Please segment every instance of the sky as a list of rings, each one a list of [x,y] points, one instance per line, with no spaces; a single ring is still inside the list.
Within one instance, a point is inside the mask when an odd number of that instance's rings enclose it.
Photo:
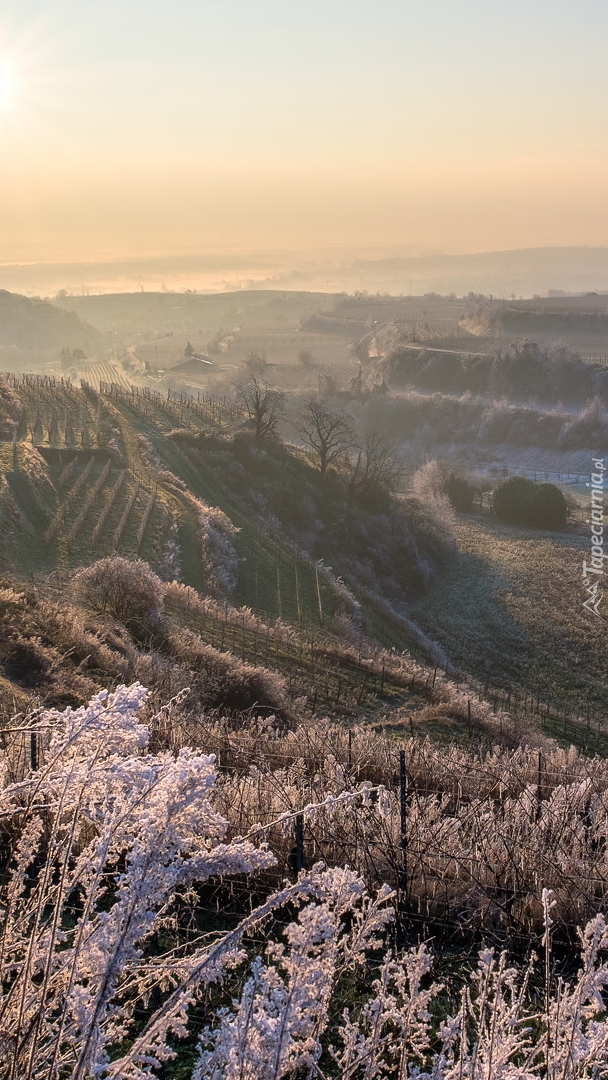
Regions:
[[[482,251],[553,245],[608,246],[608,5],[602,0],[325,0],[5,0],[0,5],[0,263],[206,251],[339,250],[417,254]]]

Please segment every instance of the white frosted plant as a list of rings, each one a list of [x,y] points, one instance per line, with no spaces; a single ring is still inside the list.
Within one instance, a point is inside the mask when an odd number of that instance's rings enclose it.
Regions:
[[[606,1018],[608,925],[599,914],[581,932],[581,967],[571,982],[555,978],[551,943],[557,900],[544,889],[544,1002],[529,989],[535,958],[522,971],[509,965],[505,954],[483,949],[473,973],[462,972],[461,1002],[453,1008],[432,973],[432,956],[425,944],[400,953],[386,947],[393,892],[385,885],[372,897],[356,871],[319,865],[271,895],[227,933],[211,932],[157,949],[154,936],[174,927],[174,904],[212,877],[253,873],[273,865],[273,856],[259,841],[268,825],[228,839],[226,818],[217,811],[215,759],[190,749],[152,755],[142,717],[147,691],[138,684],[98,694],[86,708],[42,712],[36,719],[46,742],[44,766],[24,780],[0,790],[3,847],[0,892],[0,1080],[149,1080],[161,1077],[181,1038],[194,1039],[190,1007],[205,1002],[205,1025],[190,1080],[332,1080],[608,1080],[608,1022]],[[312,823],[339,816],[351,828],[350,810],[374,797],[391,805],[385,792],[366,783],[358,791],[340,792],[344,771],[330,758],[327,771],[333,793],[300,809]],[[589,784],[555,789],[553,799],[565,809],[589,803]],[[277,800],[275,826],[292,827],[296,785]],[[419,800],[414,818],[438,825],[437,800]],[[223,982],[234,989],[232,1005],[216,1008],[212,986]],[[259,933],[281,908],[282,931]],[[530,828],[543,826],[536,813],[523,815]],[[288,790],[298,768],[284,777]],[[462,844],[462,832],[444,842]]]
[[[328,1028],[330,1007],[338,979],[344,972],[360,966],[367,951],[382,944],[384,931],[391,916],[385,905],[392,892],[385,886],[373,901],[366,896],[363,881],[349,869],[334,869],[319,874],[315,895],[284,930],[285,942],[270,944],[267,949],[268,963],[258,956],[254,961],[240,1000],[234,1008],[221,1010],[219,1029],[205,1032],[201,1053],[192,1080],[235,1080],[244,1076],[251,1080],[279,1080],[304,1068],[313,1075],[323,1048],[322,1038]]]
[[[191,503],[196,507],[198,514],[199,535],[203,564],[207,577],[207,589],[215,597],[230,597],[236,586],[239,561],[233,538],[240,531],[219,508],[210,506],[196,499],[190,499]]]
[[[137,719],[148,692],[138,684],[98,694],[87,708],[42,714],[40,724],[52,728],[45,767],[26,781],[3,790],[0,811],[14,832],[12,870],[3,900],[0,957],[4,991],[0,1003],[0,1061],[10,1061],[6,1078],[72,1076],[74,1080],[99,1074],[107,1060],[107,1048],[127,1035],[133,1010],[155,985],[179,983],[196,959],[170,955],[153,964],[143,960],[142,946],[159,928],[176,894],[215,875],[249,873],[272,864],[273,855],[247,841],[223,843],[227,823],[210,805],[215,778],[213,758],[185,749],[176,754],[146,754],[148,731]],[[164,1035],[182,1023],[183,1004],[167,1018]],[[222,968],[219,960],[209,970]]]

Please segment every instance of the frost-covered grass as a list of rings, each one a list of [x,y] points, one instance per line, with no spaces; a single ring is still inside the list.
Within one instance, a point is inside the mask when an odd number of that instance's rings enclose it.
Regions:
[[[3,833],[0,923],[0,1059],[5,1080],[148,1080],[170,1076],[175,1065],[187,1080],[270,1080],[307,1077],[347,1080],[600,1080],[608,1074],[608,1022],[606,1014],[608,927],[599,913],[579,932],[578,971],[568,979],[558,977],[551,948],[560,906],[551,892],[538,883],[542,936],[527,965],[513,966],[506,953],[482,946],[477,961],[458,970],[459,993],[433,974],[433,955],[426,943],[396,948],[390,928],[395,896],[385,884],[369,888],[356,870],[318,863],[252,905],[229,931],[220,931],[211,912],[206,920],[197,897],[209,883],[234,877],[250,880],[272,868],[275,858],[267,837],[293,824],[294,810],[283,804],[274,821],[231,832],[218,797],[217,767],[213,756],[192,750],[150,752],[150,729],[158,720],[144,715],[146,691],[138,684],[98,694],[86,708],[42,713],[37,719],[47,747],[44,765],[19,783],[0,788],[0,811]],[[394,815],[385,789],[367,782],[354,784],[334,766],[333,781],[322,797],[297,806],[313,822],[320,814],[326,827],[358,806],[379,823]],[[552,798],[563,801],[565,793],[556,786]]]
[[[460,555],[434,590],[412,607],[412,616],[428,634],[446,648],[454,665],[493,685],[519,687],[540,694],[541,699],[585,713],[589,703],[593,712],[603,716],[608,702],[608,685],[604,661],[608,639],[605,623],[587,614],[582,608],[581,571],[583,555],[589,544],[583,535],[550,534],[501,525],[488,518],[460,518],[457,528]]]

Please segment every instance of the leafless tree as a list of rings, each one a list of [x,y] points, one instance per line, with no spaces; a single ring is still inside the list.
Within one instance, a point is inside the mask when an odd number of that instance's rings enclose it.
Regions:
[[[248,379],[235,384],[237,398],[243,406],[254,427],[255,438],[257,442],[276,437],[278,424],[283,414],[285,395],[253,375]]]
[[[353,435],[349,424],[350,418],[344,411],[331,409],[321,401],[311,399],[305,405],[300,419],[299,430],[306,443],[317,456],[322,479],[324,478],[330,465],[345,455],[353,445]]]
[[[403,475],[403,463],[396,452],[394,444],[376,427],[369,427],[364,430],[360,444],[356,448],[349,483],[352,494],[366,495],[380,488],[390,491],[396,490]]]

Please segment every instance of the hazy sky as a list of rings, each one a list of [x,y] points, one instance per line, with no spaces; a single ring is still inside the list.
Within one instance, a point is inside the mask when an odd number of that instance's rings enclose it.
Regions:
[[[4,0],[0,8],[0,261],[229,248],[388,247],[405,252],[470,251],[542,245],[608,245],[608,4],[601,0],[293,0]]]

